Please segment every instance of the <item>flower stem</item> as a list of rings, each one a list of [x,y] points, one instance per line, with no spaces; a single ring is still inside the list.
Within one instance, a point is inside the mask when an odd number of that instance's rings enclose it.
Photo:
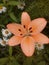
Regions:
[[[9,56],[10,60],[12,56],[12,48],[13,47],[9,46]]]

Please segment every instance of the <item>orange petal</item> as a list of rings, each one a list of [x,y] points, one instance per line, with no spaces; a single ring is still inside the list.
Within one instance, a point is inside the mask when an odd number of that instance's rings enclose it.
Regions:
[[[28,29],[30,29],[31,32],[33,34],[39,33],[40,32],[45,28],[47,21],[43,18],[39,18],[32,20],[32,21],[29,26]],[[29,28],[33,28],[31,29]]]
[[[17,36],[21,36],[25,34],[26,32],[26,31],[23,27],[22,25],[14,23],[10,23],[12,24],[8,24],[7,27],[9,30],[10,31]]]
[[[48,37],[41,33],[38,34],[34,35],[33,34],[33,38],[34,38],[36,42],[43,44],[48,44]]]
[[[13,36],[8,42],[9,47],[10,46],[14,46],[20,44],[20,42],[22,38],[18,36]]]
[[[49,40],[48,41],[49,43]]]
[[[28,28],[28,26],[31,20],[30,17],[27,12],[23,12],[21,18],[21,22],[24,27],[24,28]]]
[[[32,37],[28,36],[27,36],[23,38],[21,43],[21,47],[23,52],[26,56],[32,56],[34,52],[35,48],[34,39]]]

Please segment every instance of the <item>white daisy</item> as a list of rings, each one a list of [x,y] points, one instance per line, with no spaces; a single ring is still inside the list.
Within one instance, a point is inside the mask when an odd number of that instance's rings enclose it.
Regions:
[[[44,49],[44,45],[42,44],[36,43],[35,47],[36,47],[37,50],[41,50]]]
[[[6,12],[6,10],[7,8],[3,6],[0,6],[0,13],[5,12]]]
[[[8,44],[8,40],[10,40],[4,37],[3,38],[2,40],[0,37],[0,45],[5,46]]]
[[[6,37],[11,36],[12,33],[7,29],[2,29],[1,31],[3,36]]]
[[[25,5],[24,1],[22,4],[21,2],[18,6],[17,4],[18,9],[19,9],[23,10],[25,6]]]

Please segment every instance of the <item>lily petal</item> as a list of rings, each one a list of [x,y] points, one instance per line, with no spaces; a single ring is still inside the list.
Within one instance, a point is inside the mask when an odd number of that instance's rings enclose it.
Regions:
[[[49,40],[48,41],[49,43]]]
[[[29,14],[27,12],[23,12],[21,18],[21,22],[25,29],[26,28],[27,29],[29,24],[30,24],[31,19],[30,18]]]
[[[38,34],[34,35],[33,34],[33,38],[34,38],[36,42],[43,44],[48,44],[48,37],[45,35],[41,33]]]
[[[39,18],[32,20],[32,21],[29,25],[28,29],[33,28],[29,31],[32,31],[31,34],[36,34],[42,31],[45,27],[47,23],[47,21],[43,18]]]
[[[14,36],[8,41],[8,45],[11,46],[19,45],[20,43],[22,38],[19,36]]]
[[[27,56],[32,56],[34,52],[35,48],[34,39],[32,37],[28,36],[26,37],[25,37],[22,39],[21,46],[23,53]]]
[[[26,32],[26,31],[23,27],[22,25],[14,23],[10,23],[12,24],[8,24],[7,27],[11,33],[12,32],[14,35],[18,36],[21,36],[25,34]]]

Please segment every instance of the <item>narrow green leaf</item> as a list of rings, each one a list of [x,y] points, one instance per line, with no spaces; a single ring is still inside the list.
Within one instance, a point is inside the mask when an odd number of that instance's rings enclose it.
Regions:
[[[10,13],[9,14],[10,18],[15,21],[17,21],[17,20],[13,12],[12,12]]]
[[[10,1],[9,0],[8,5],[12,5],[15,6],[19,4],[21,2],[14,1]]]

